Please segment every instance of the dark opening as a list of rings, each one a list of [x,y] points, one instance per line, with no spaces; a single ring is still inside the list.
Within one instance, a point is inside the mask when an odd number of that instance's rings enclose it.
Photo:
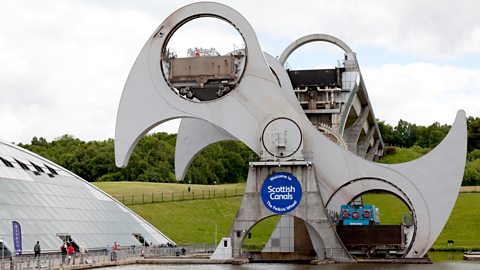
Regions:
[[[30,162],[38,172],[43,173],[44,173],[44,170],[39,166],[32,162]]]
[[[58,175],[57,171],[54,169],[50,167],[45,164],[44,164],[46,167],[51,173],[51,174],[56,175]]]
[[[30,170],[28,166],[22,162],[16,159],[14,160],[18,163],[16,164],[19,164],[22,169],[26,170]]]
[[[0,160],[8,167],[14,167],[12,163],[9,161],[1,157],[0,156]]]
[[[149,244],[146,240],[142,235],[138,233],[133,233],[135,234],[131,234],[141,243],[142,246],[148,247],[149,245]]]

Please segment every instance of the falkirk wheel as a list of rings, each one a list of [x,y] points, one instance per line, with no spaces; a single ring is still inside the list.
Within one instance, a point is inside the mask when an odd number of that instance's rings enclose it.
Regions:
[[[354,261],[338,235],[328,213],[339,210],[341,205],[351,202],[366,192],[379,190],[391,193],[402,200],[412,212],[412,225],[406,236],[407,240],[401,256],[405,258],[422,258],[433,244],[443,228],[453,208],[461,183],[466,156],[466,117],[464,111],[459,111],[451,130],[440,144],[425,156],[410,162],[391,165],[379,164],[371,162],[382,155],[383,145],[354,52],[343,41],[328,35],[316,34],[303,37],[292,43],[277,60],[262,51],[254,31],[243,16],[228,6],[210,2],[199,2],[182,7],[165,19],[148,40],[133,65],[122,94],[117,116],[115,140],[115,155],[117,167],[125,167],[136,144],[152,128],[166,121],[181,118],[176,149],[176,176],[181,179],[194,155],[210,144],[224,140],[238,140],[244,143],[259,156],[259,161],[251,162],[243,200],[228,237],[231,258],[240,258],[243,241],[248,231],[261,220],[276,215],[283,215],[294,221],[295,235],[308,236],[316,258],[345,262]],[[180,58],[171,57],[167,49],[168,42],[177,29],[184,24],[199,17],[212,17],[226,21],[236,28],[244,40],[246,49],[223,56]],[[315,41],[331,42],[345,51],[344,67],[334,71],[327,86],[312,78],[323,77],[318,72],[305,77],[301,72],[284,70],[283,65],[290,54],[301,45]],[[219,67],[206,70],[205,66]]]

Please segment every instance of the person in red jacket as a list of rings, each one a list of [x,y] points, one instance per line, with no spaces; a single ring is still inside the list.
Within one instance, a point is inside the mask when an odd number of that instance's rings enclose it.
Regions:
[[[113,254],[112,252],[113,258],[113,260],[116,261],[117,259],[118,245],[116,241],[115,240],[112,248]]]
[[[68,256],[68,260],[67,265],[70,264],[70,261],[73,257],[73,264],[75,264],[75,260],[74,255],[75,257],[75,251],[73,246],[70,242],[70,246],[69,244],[67,250]]]

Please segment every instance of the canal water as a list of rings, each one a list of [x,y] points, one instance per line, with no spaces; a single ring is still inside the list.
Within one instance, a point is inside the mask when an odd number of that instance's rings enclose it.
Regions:
[[[431,264],[347,264],[308,265],[299,264],[255,263],[240,265],[231,265],[227,264],[223,265],[134,265],[111,267],[107,268],[110,270],[192,270],[480,270],[480,262],[475,262],[463,261],[463,252],[431,252],[427,255],[435,262]]]
[[[352,264],[339,264],[317,265],[285,264],[273,264],[261,263],[238,265],[134,265],[126,266],[110,267],[107,269],[116,270],[480,270],[480,263],[457,261],[453,262],[443,262],[431,264],[404,264],[400,265],[384,264],[362,264],[358,265]]]

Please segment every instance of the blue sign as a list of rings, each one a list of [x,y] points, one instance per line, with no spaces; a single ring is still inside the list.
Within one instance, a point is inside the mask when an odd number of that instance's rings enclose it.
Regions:
[[[266,208],[275,213],[282,214],[288,213],[296,208],[300,202],[302,197],[302,191],[301,186],[298,180],[295,176],[290,173],[284,172],[277,172],[267,177],[264,182],[261,189],[261,197],[264,204]]]
[[[22,243],[21,228],[20,224],[16,221],[12,221],[13,231],[13,239],[15,252],[17,255],[21,255],[22,253]]]

